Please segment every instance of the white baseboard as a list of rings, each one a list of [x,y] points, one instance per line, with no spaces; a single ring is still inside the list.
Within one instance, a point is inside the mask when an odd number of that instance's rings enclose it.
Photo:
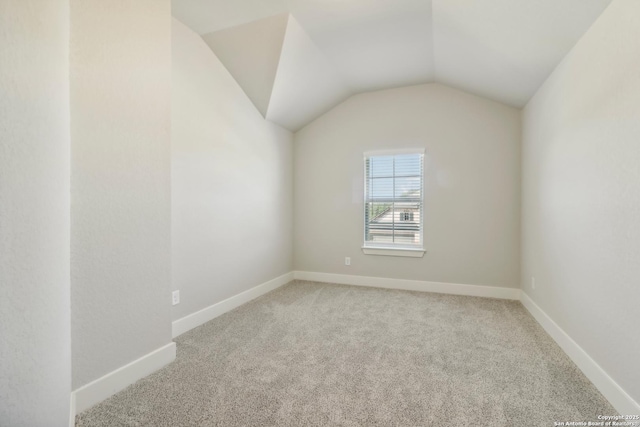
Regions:
[[[72,393],[71,400],[72,411],[71,416],[75,420],[75,415],[82,412],[125,388],[130,385],[156,371],[175,360],[176,354],[176,344],[172,342],[96,380],[76,390]]]
[[[294,280],[294,273],[290,272],[241,293],[177,320],[172,323],[172,334],[174,338],[221,315],[234,309],[250,301]]]
[[[565,331],[524,292],[522,292],[521,301],[524,306],[545,330],[556,342],[594,385],[621,415],[633,415],[640,414],[640,405],[619,386],[589,355],[586,351],[579,346]]]
[[[349,275],[300,271],[294,271],[294,279],[321,282],[392,289],[416,291],[483,297],[513,300],[520,300],[521,289],[477,285],[459,284],[425,281],[372,277]]]

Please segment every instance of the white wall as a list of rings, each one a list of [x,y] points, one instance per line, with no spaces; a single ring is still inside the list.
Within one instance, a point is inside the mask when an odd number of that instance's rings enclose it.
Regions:
[[[517,287],[519,283],[520,205],[520,110],[436,84],[422,85],[362,94],[351,98],[304,128],[295,135],[294,170],[295,270],[506,287]],[[425,194],[425,258],[405,258],[365,255],[361,251],[363,240],[363,151],[402,147],[426,147]],[[345,256],[351,257],[351,267],[344,266]]]
[[[614,0],[532,99],[523,112],[523,229],[522,286],[526,293],[545,311],[621,386],[640,403],[640,315],[640,158],[640,3],[636,0]],[[536,278],[536,290],[531,288],[531,276]]]
[[[180,290],[181,303],[173,307],[173,318],[178,319],[292,270],[292,137],[291,133],[265,120],[224,67],[199,36],[178,21],[173,20],[172,126],[172,266],[173,288]]]
[[[36,1],[32,0],[0,0],[0,426],[68,426],[71,366],[69,279],[69,146],[69,69],[68,62],[69,6],[67,0]]]
[[[170,159],[171,14],[169,0],[115,0],[106,2],[99,0],[71,0],[71,134],[72,146],[71,225],[73,387],[77,388],[171,342],[170,287]]]

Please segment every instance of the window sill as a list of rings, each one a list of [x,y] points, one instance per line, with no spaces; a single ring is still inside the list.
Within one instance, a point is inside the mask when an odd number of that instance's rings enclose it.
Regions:
[[[367,255],[392,256],[422,258],[426,252],[424,249],[412,248],[404,248],[382,247],[375,247],[363,246],[362,249],[363,253]]]

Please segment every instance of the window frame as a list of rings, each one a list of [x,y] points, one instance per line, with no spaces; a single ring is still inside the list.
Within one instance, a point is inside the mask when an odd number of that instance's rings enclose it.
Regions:
[[[408,148],[404,149],[368,151],[363,153],[363,209],[362,213],[363,225],[363,243],[361,248],[364,254],[371,255],[393,256],[414,257],[421,257],[425,255],[424,242],[424,189],[425,167],[425,154],[426,150],[423,148]],[[371,202],[368,199],[368,189],[367,160],[372,157],[381,156],[395,156],[405,154],[419,154],[421,157],[420,207],[419,216],[420,245],[415,245],[392,243],[379,243],[375,244],[371,241],[367,241],[367,204]],[[393,203],[396,203],[397,198],[393,197]]]

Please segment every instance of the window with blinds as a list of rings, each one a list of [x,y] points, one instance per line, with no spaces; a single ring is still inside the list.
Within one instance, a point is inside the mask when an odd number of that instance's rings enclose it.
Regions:
[[[364,247],[397,249],[422,249],[423,243],[423,189],[424,151],[404,151],[402,152],[387,152],[365,153],[365,203],[364,220],[365,228]]]

